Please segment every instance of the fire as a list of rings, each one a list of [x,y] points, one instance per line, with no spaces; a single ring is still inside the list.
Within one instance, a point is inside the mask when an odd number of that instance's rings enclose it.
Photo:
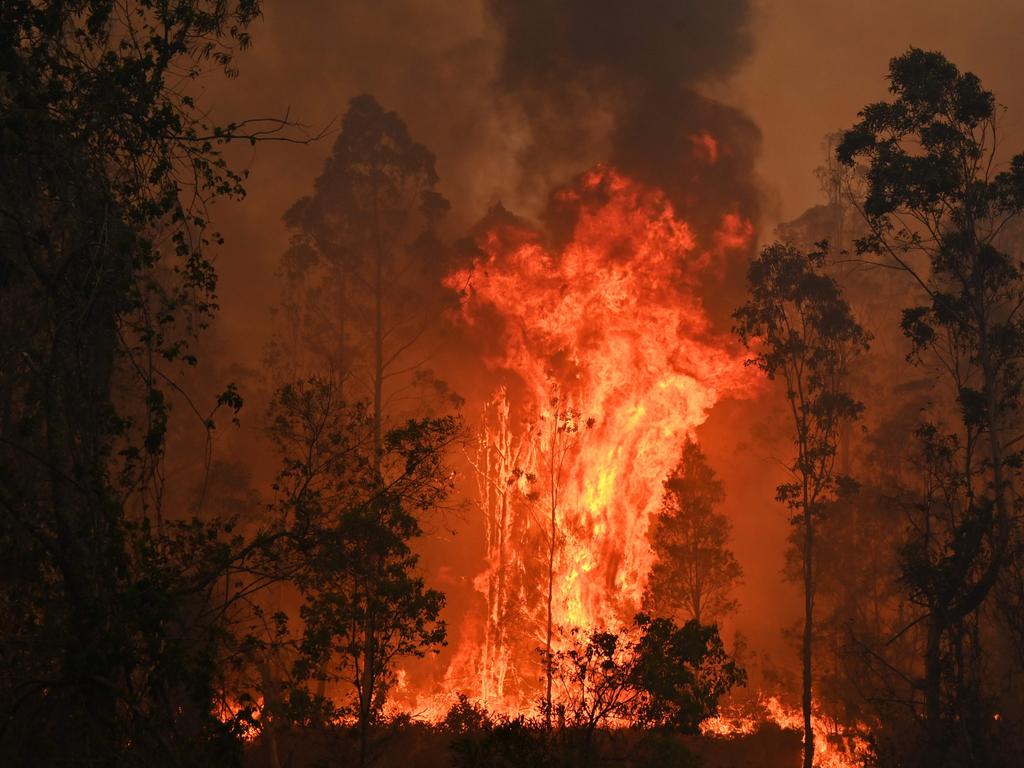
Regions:
[[[231,695],[225,695],[218,703],[213,712],[214,717],[223,723],[237,722],[241,730],[241,738],[247,742],[253,741],[259,736],[261,720],[264,704],[264,698],[260,696],[250,701],[245,702]]]
[[[723,738],[751,735],[763,724],[772,723],[782,729],[803,732],[803,713],[797,708],[785,706],[776,696],[760,697],[753,711],[743,708],[735,708],[703,722],[700,728],[702,735]],[[814,764],[818,768],[855,768],[867,763],[872,754],[869,743],[858,733],[863,729],[844,728],[839,722],[823,714],[815,704],[812,708],[812,727],[814,734],[815,753]]]
[[[499,350],[485,362],[508,380],[485,408],[478,449],[472,458],[478,475],[480,507],[487,527],[488,568],[475,582],[486,603],[486,618],[469,631],[449,672],[446,689],[467,692],[495,712],[529,711],[537,699],[541,669],[536,651],[545,641],[552,506],[555,532],[552,622],[556,627],[595,627],[628,622],[639,606],[652,560],[646,531],[660,501],[662,482],[678,458],[679,448],[721,397],[748,392],[753,378],[727,340],[713,335],[696,290],[696,278],[731,249],[747,247],[752,235],[751,223],[728,211],[705,249],[662,192],[644,186],[607,167],[599,166],[553,195],[554,213],[571,221],[571,238],[556,248],[522,222],[500,222],[477,237],[478,258],[446,278],[447,285],[461,291],[460,321],[472,327],[497,317],[501,326]]]

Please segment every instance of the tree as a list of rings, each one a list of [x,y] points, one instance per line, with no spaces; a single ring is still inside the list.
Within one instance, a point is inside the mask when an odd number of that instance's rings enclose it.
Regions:
[[[630,638],[624,634],[603,630],[583,630],[575,628],[570,631],[564,647],[553,653],[543,650],[553,677],[559,685],[554,705],[559,725],[578,738],[580,752],[585,760],[591,757],[594,735],[598,727],[612,722],[629,723],[642,691],[635,686],[633,671],[636,660]],[[552,713],[545,704],[549,731]]]
[[[229,139],[261,140],[282,127],[281,120],[212,126],[190,94],[190,83],[212,68],[233,75],[233,54],[250,43],[248,27],[259,15],[258,0],[160,0],[47,2],[11,0],[0,11],[0,534],[5,563],[0,572],[1,751],[12,764],[227,762],[237,747],[229,728],[213,716],[217,658],[222,638],[222,615],[207,611],[210,586],[222,578],[236,543],[227,521],[166,521],[161,514],[161,475],[173,366],[197,362],[188,344],[216,309],[216,275],[207,252],[219,239],[208,230],[206,207],[215,198],[241,195],[241,180],[219,153]],[[229,388],[217,404],[237,410],[242,400]],[[213,428],[213,412],[206,412],[203,428]]]
[[[867,105],[838,148],[838,158],[849,166],[861,160],[867,164],[867,188],[860,209],[870,233],[856,243],[859,254],[880,259],[908,276],[921,301],[903,310],[902,328],[912,345],[912,360],[931,367],[945,381],[959,411],[959,424],[951,430],[940,423],[925,424],[919,434],[931,467],[946,466],[944,486],[957,489],[957,499],[938,515],[948,522],[909,543],[904,562],[908,584],[923,603],[929,627],[925,651],[924,697],[930,755],[937,759],[948,754],[953,721],[965,721],[972,704],[954,694],[952,709],[943,703],[943,645],[960,646],[972,616],[981,609],[1011,562],[1018,533],[1015,474],[1021,462],[1019,425],[1024,379],[1024,329],[1020,311],[1024,303],[1021,260],[1007,251],[1010,226],[1024,212],[1024,155],[1018,153],[1005,168],[997,162],[997,108],[995,98],[973,73],[963,73],[940,53],[912,48],[890,62],[888,79],[892,100]],[[984,734],[968,734],[962,748],[974,753],[984,748]]]
[[[533,512],[529,508],[538,498],[538,493],[529,489],[537,480],[536,475],[523,468],[531,464],[534,441],[530,424],[525,425],[516,434],[511,416],[511,404],[505,387],[500,387],[484,407],[474,453],[468,459],[477,479],[477,504],[483,518],[488,566],[486,577],[487,620],[476,670],[481,677],[481,697],[483,701],[501,700],[520,680],[510,650],[522,634],[528,636],[531,649],[534,639],[528,628],[529,601],[518,585],[531,580],[526,563],[510,555],[516,545],[530,546],[523,541],[523,517]]]
[[[715,507],[725,499],[724,490],[697,443],[689,439],[684,444],[679,462],[665,482],[662,507],[650,531],[652,549],[657,558],[651,570],[644,598],[645,609],[658,616],[691,618],[701,625],[707,617],[717,619],[736,610],[737,604],[730,594],[742,575],[742,570],[728,546],[731,525],[727,517],[715,511]]]
[[[383,455],[378,454],[372,411],[365,405],[345,403],[336,380],[314,378],[282,387],[273,404],[271,432],[283,453],[283,467],[276,486],[281,494],[280,511],[288,520],[293,560],[298,564],[295,580],[303,600],[300,613],[304,628],[297,644],[296,678],[328,678],[347,682],[353,694],[341,709],[356,716],[359,729],[361,765],[367,760],[369,729],[378,716],[393,678],[394,662],[401,657],[419,656],[444,644],[447,629],[439,616],[445,596],[427,587],[417,572],[418,558],[410,544],[423,533],[414,513],[426,513],[440,505],[451,489],[451,474],[444,466],[445,451],[460,431],[454,417],[409,422],[384,434]]]
[[[705,626],[692,618],[679,626],[670,619],[652,618],[640,613],[634,620],[641,633],[635,648],[636,664],[633,674],[634,683],[643,693],[639,708],[634,714],[634,723],[646,727],[670,728],[685,733],[696,733],[701,722],[718,714],[718,701],[735,687],[746,685],[746,671],[728,655],[715,625]]]
[[[411,138],[405,124],[397,114],[385,110],[368,94],[352,99],[333,150],[316,182],[313,194],[296,202],[283,217],[294,236],[282,263],[290,282],[312,281],[316,294],[295,299],[315,298],[316,319],[333,316],[337,323],[314,331],[307,343],[321,350],[317,369],[332,369],[356,389],[357,395],[371,401],[379,451],[382,446],[388,400],[410,383],[398,381],[419,371],[420,378],[430,374],[422,367],[428,355],[417,349],[437,312],[427,298],[441,276],[440,248],[433,229],[450,204],[436,189],[438,181],[433,154]],[[325,299],[333,312],[324,312]]]
[[[737,685],[745,685],[746,673],[726,654],[716,626],[703,626],[691,619],[681,626],[666,618],[653,619],[644,614],[637,614],[632,627],[620,632],[604,630],[571,630],[566,646],[552,655],[555,678],[559,684],[556,706],[562,727],[578,737],[583,758],[590,759],[595,731],[607,723],[628,724],[643,728],[667,728],[685,733],[696,733],[700,723],[716,714],[719,699]]]
[[[547,423],[541,436],[545,478],[547,482],[547,497],[550,527],[548,534],[545,653],[545,674],[546,680],[545,707],[546,726],[550,731],[552,712],[553,658],[552,646],[553,634],[553,615],[555,560],[558,540],[558,514],[562,501],[564,465],[570,450],[575,444],[581,424],[581,414],[574,408],[564,406],[561,398],[556,393],[550,400],[551,411],[547,414]],[[586,428],[591,428],[595,421],[590,418],[585,424]]]
[[[856,321],[835,280],[823,273],[826,257],[824,250],[805,254],[789,246],[775,244],[765,248],[751,266],[748,274],[749,300],[734,313],[736,334],[747,347],[757,349],[750,361],[772,380],[782,377],[791,416],[796,454],[789,470],[794,480],[778,486],[777,499],[794,512],[790,522],[801,531],[804,599],[803,672],[804,767],[811,768],[814,754],[813,731],[811,726],[815,524],[844,485],[834,470],[842,423],[858,418],[863,408],[844,388],[850,358],[867,348],[869,337]]]

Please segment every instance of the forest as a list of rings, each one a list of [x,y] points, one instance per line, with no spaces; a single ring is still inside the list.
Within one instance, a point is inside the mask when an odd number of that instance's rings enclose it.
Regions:
[[[814,202],[785,216],[761,170],[762,129],[722,88],[768,42],[753,1],[478,0],[457,4],[238,0],[5,0],[0,6],[0,766],[315,768],[333,766],[796,768],[1010,768],[1024,764],[1024,506],[1015,493],[1024,476],[1024,110],[937,46],[906,40],[869,65],[870,87],[833,82],[849,113],[811,143]],[[323,59],[335,46],[355,51],[336,102]]]

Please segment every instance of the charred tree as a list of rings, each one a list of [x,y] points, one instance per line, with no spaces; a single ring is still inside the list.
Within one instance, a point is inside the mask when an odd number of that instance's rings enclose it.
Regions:
[[[544,704],[546,729],[551,730],[552,724],[553,647],[553,623],[555,562],[558,543],[558,516],[563,499],[563,472],[566,459],[576,440],[581,424],[581,415],[576,409],[566,406],[560,396],[556,395],[551,398],[549,405],[550,409],[545,427],[545,434],[541,435],[544,467],[547,484],[547,510],[549,518],[548,549],[546,562],[547,576],[545,643],[544,650],[545,674],[545,693]],[[585,423],[589,429],[594,423],[592,419]]]
[[[507,688],[518,676],[509,658],[514,626],[526,609],[517,590],[509,586],[526,578],[522,561],[515,556],[518,528],[516,518],[523,510],[537,501],[537,493],[532,489],[538,478],[529,468],[533,461],[534,437],[531,425],[524,425],[522,432],[515,435],[511,419],[511,407],[505,387],[501,387],[485,406],[475,452],[469,459],[477,478],[477,502],[484,521],[488,565],[487,578],[487,619],[480,655],[482,701],[501,700],[508,692]]]
[[[404,389],[421,383],[430,374],[423,366],[429,356],[419,348],[430,325],[431,310],[424,298],[439,263],[439,245],[432,230],[449,203],[435,190],[438,182],[432,153],[411,138],[400,116],[383,109],[370,95],[352,99],[337,140],[311,195],[298,201],[285,215],[285,221],[294,233],[292,249],[285,258],[293,276],[320,280],[320,287],[334,286],[338,323],[349,338],[342,338],[339,353],[320,337],[320,347],[328,353],[319,364],[339,372],[351,398],[369,400],[374,450],[371,464],[379,479],[380,520],[390,519],[383,465],[391,406]],[[385,670],[378,668],[377,630],[370,626],[363,636],[359,707],[362,761],[366,759],[367,734],[375,707],[376,681]],[[389,568],[386,554],[381,553],[376,566],[382,578]],[[344,359],[331,358],[331,352],[344,355]],[[330,335],[333,326],[320,329]]]

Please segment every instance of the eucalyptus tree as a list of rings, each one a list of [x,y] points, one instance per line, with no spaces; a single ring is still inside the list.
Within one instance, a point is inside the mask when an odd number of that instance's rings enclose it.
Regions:
[[[301,344],[319,351],[313,366],[318,374],[329,368],[341,376],[351,398],[370,400],[379,452],[382,448],[389,407],[411,385],[431,375],[424,365],[431,356],[422,348],[438,309],[428,301],[433,287],[440,285],[441,249],[434,230],[450,204],[437,189],[439,181],[432,152],[412,138],[400,116],[383,108],[371,95],[361,95],[351,100],[332,152],[314,184],[313,193],[297,201],[283,217],[292,234],[292,244],[281,263],[292,284],[308,286],[289,300],[308,304],[306,312],[317,316],[304,322],[308,332]]]
[[[802,708],[804,724],[803,764],[811,768],[814,754],[814,736],[812,726],[812,660],[814,592],[814,548],[816,523],[847,484],[836,471],[837,451],[843,425],[859,417],[863,407],[846,389],[849,361],[867,348],[870,337],[858,323],[835,280],[825,273],[826,250],[805,253],[780,243],[766,247],[750,267],[748,275],[749,300],[734,313],[736,335],[755,354],[747,363],[756,366],[772,380],[781,379],[789,409],[795,454],[788,468],[793,480],[779,485],[776,498],[792,511],[791,523],[801,532],[804,604]]]
[[[922,688],[931,755],[950,754],[950,739],[963,729],[977,703],[962,694],[963,676],[948,679],[949,658],[970,641],[965,633],[1008,569],[1019,563],[1020,549],[1017,473],[1021,462],[1021,399],[1024,392],[1024,322],[1024,283],[1018,243],[1011,236],[1024,209],[1024,153],[1003,161],[997,133],[1000,107],[975,74],[961,71],[940,53],[913,48],[891,60],[888,77],[891,99],[866,106],[837,149],[841,162],[866,166],[866,190],[858,204],[870,232],[856,243],[860,257],[905,273],[915,297],[904,309],[901,326],[912,346],[911,360],[930,369],[958,408],[955,417],[935,418],[918,431],[931,482],[955,493],[956,498],[943,498],[941,511],[929,517],[946,522],[909,542],[903,556],[906,582],[925,611],[927,630]],[[973,753],[982,748],[983,734],[971,734],[960,747]]]

